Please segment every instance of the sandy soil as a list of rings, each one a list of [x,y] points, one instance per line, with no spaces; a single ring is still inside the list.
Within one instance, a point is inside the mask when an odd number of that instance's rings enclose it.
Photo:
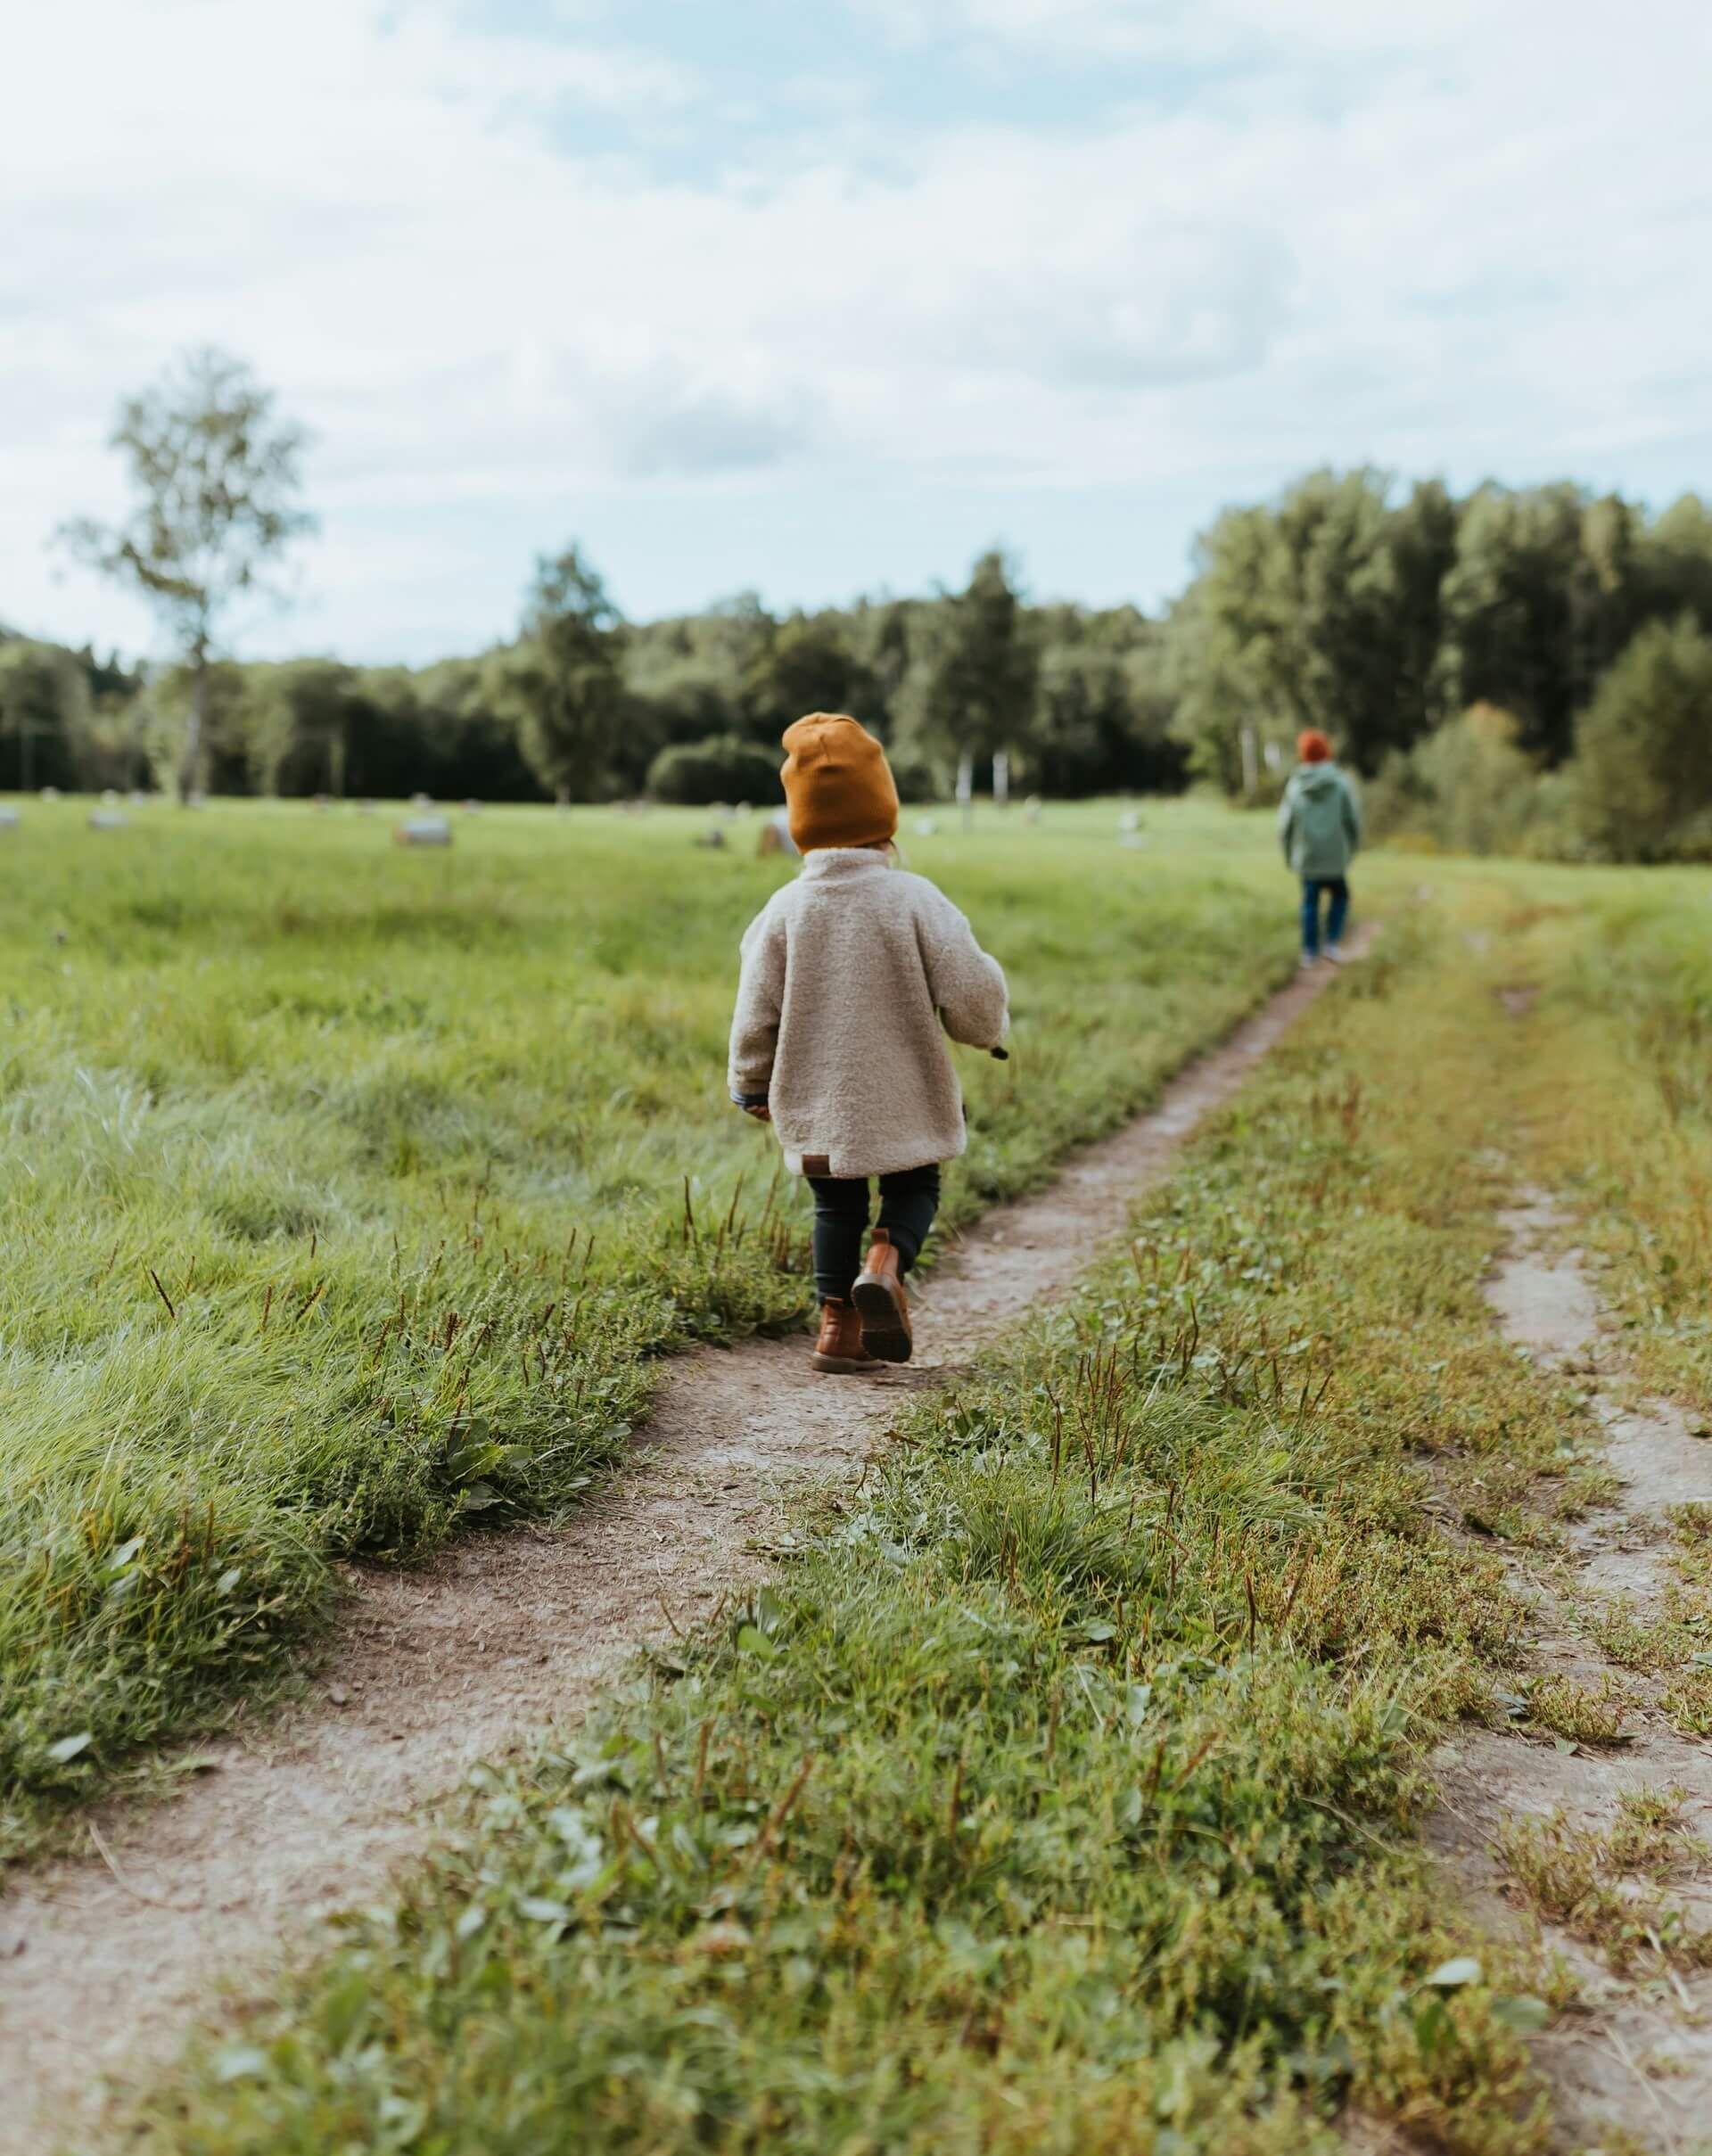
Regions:
[[[426,1839],[430,1800],[471,1765],[578,1712],[638,1648],[688,1625],[759,1571],[788,1527],[789,1500],[811,1485],[855,1478],[909,1391],[936,1383],[1044,1299],[1064,1293],[1124,1222],[1135,1197],[1334,976],[1324,969],[1301,977],[1171,1087],[1156,1109],[1076,1159],[1039,1196],[987,1216],[917,1297],[920,1359],[908,1369],[854,1380],[816,1377],[803,1338],[699,1353],[675,1365],[623,1475],[563,1530],[466,1537],[436,1563],[415,1572],[351,1571],[350,1604],[333,1656],[301,1708],[199,1752],[215,1765],[166,1803],[95,1813],[111,1858],[62,1862],[12,1879],[0,1913],[0,2156],[40,2156],[58,2130],[88,2140],[110,2091],[172,2051],[198,2000],[219,1976],[251,1988],[329,1912],[381,1896],[390,1869]]]

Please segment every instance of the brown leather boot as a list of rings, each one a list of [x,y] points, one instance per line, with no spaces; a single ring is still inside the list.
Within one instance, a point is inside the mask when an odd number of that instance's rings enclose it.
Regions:
[[[852,1299],[860,1314],[863,1345],[871,1355],[891,1362],[908,1362],[912,1352],[912,1336],[907,1296],[901,1280],[899,1254],[885,1229],[874,1230],[864,1267],[852,1288]]]
[[[833,1374],[857,1374],[877,1369],[876,1361],[863,1345],[861,1320],[852,1303],[829,1298],[823,1303],[820,1329],[811,1360],[813,1369]]]

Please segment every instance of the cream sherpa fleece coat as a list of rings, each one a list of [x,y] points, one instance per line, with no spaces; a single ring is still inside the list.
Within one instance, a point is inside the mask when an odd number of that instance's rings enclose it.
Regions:
[[[730,1044],[729,1084],[734,1099],[766,1099],[791,1172],[855,1177],[893,1173],[960,1156],[967,1142],[960,1092],[944,1036],[983,1049],[1000,1045],[1008,1028],[1006,981],[999,965],[981,950],[964,915],[922,876],[892,868],[884,853],[868,849],[828,848],[810,852],[796,880],[776,893],[743,937],[741,978]]]

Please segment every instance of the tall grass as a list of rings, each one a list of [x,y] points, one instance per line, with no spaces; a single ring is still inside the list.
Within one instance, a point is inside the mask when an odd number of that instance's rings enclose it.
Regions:
[[[130,829],[97,835],[69,803],[30,806],[5,846],[0,906],[0,1851],[22,1847],[53,1809],[273,1675],[327,1613],[336,1557],[419,1558],[472,1513],[552,1512],[619,1458],[660,1354],[689,1341],[798,1323],[809,1301],[800,1194],[777,1177],[773,1142],[725,1100],[724,1048],[737,935],[786,869],[754,859],[741,823],[722,852],[697,849],[700,819],[509,811],[462,821],[449,854],[394,851],[383,819],[268,805],[136,812]],[[1121,850],[1112,809],[908,840],[913,864],[943,881],[1012,972],[1019,1033],[1012,1063],[965,1062],[974,1142],[950,1189],[949,1222],[1036,1182],[1068,1146],[1115,1125],[1289,967],[1288,903],[1262,826],[1190,805],[1150,814],[1148,852]]]
[[[1345,2105],[1395,2118],[1423,2147],[1534,2156],[1550,2142],[1519,2037],[1552,2011],[1527,1989],[1526,1959],[1459,1937],[1408,1831],[1426,1798],[1420,1757],[1454,1716],[1497,1711],[1490,1687],[1521,1653],[1527,1617],[1488,1540],[1437,1533],[1424,1499],[1514,1511],[1567,1474],[1588,1428],[1560,1383],[1516,1356],[1487,1321],[1478,1285],[1505,1188],[1485,1150],[1511,1044],[1456,940],[1398,928],[1193,1151],[1139,1217],[1135,1246],[951,1397],[924,1396],[863,1492],[827,1509],[784,1576],[654,1666],[574,1740],[475,1777],[465,1810],[391,1907],[351,1915],[341,1946],[216,2039],[150,2106],[142,2146],[176,2156],[294,2156],[333,2146],[474,2152],[885,2152],[1049,2156],[1113,2148],[1166,2156],[1334,2156]]]

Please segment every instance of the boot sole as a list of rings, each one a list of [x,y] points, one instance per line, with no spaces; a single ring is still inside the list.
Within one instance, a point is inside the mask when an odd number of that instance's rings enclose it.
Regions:
[[[869,1354],[880,1360],[896,1363],[909,1362],[912,1353],[912,1337],[907,1319],[893,1291],[882,1281],[860,1278],[852,1288],[852,1297],[861,1321],[863,1343]]]
[[[818,1371],[827,1374],[846,1374],[850,1375],[871,1373],[877,1366],[872,1355],[861,1360],[824,1354],[817,1351],[811,1354],[811,1367]]]

